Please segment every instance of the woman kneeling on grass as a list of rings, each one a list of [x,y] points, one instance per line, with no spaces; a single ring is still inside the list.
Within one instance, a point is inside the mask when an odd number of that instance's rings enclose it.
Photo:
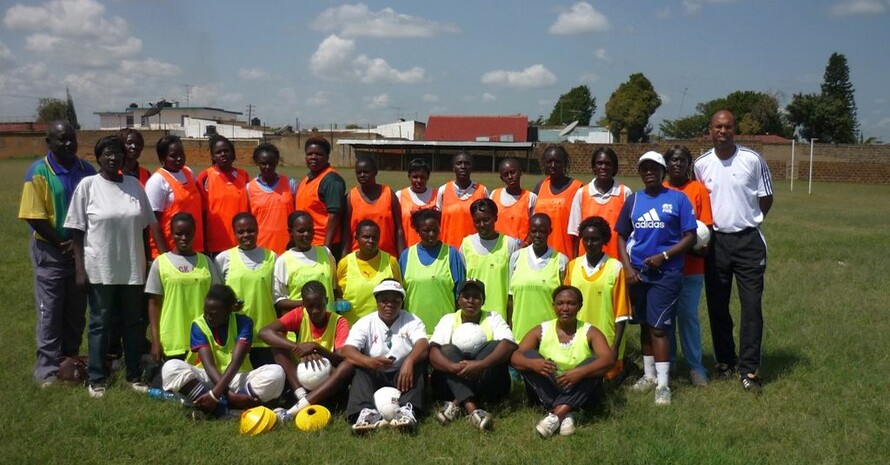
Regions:
[[[284,370],[278,365],[272,364],[253,369],[248,358],[253,334],[253,322],[248,316],[233,313],[239,305],[234,291],[226,285],[213,285],[205,297],[203,314],[192,322],[190,339],[191,351],[185,361],[175,359],[167,361],[162,368],[163,388],[181,395],[201,411],[218,418],[227,415],[228,408],[247,409],[275,399],[280,395],[285,382]]]
[[[576,319],[581,308],[583,299],[581,292],[576,287],[562,285],[553,292],[553,305],[557,318],[543,323],[530,330],[511,357],[511,365],[521,373],[526,383],[537,396],[539,401],[549,412],[536,426],[537,431],[543,438],[550,438],[558,429],[561,436],[575,433],[575,422],[572,412],[584,406],[602,383],[602,378],[615,363],[615,356],[602,333],[591,325]]]
[[[437,420],[444,425],[458,418],[464,408],[474,426],[483,431],[491,429],[492,425],[491,415],[479,407],[479,400],[497,402],[509,394],[511,383],[508,368],[510,357],[516,346],[512,332],[499,313],[480,310],[485,300],[485,286],[481,280],[465,280],[458,288],[458,311],[444,316],[436,326],[431,341],[430,362],[435,370],[432,375],[432,383],[438,395],[446,401],[436,415]],[[463,323],[473,323],[479,325],[486,336],[487,342],[473,354],[467,354],[451,342],[455,332]]]

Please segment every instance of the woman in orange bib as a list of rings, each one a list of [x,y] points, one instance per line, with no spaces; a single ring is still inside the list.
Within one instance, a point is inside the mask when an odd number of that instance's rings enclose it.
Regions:
[[[611,239],[602,249],[610,257],[619,259],[617,236],[615,225],[626,198],[632,193],[630,188],[614,180],[618,170],[618,159],[616,153],[609,147],[599,147],[593,153],[591,160],[591,166],[594,173],[594,177],[589,184],[578,190],[572,201],[571,212],[569,216],[568,231],[573,237],[573,249],[578,255],[582,255],[584,251],[580,243],[579,225],[586,219],[595,216],[601,217],[607,221],[612,229]]]
[[[125,151],[125,157],[123,169],[123,174],[137,178],[142,186],[145,186],[151,174],[146,168],[140,166],[139,159],[144,148],[144,139],[140,131],[130,128],[120,129],[117,136],[123,144]]]
[[[396,195],[400,205],[402,228],[405,239],[404,247],[408,248],[420,242],[420,237],[411,225],[411,215],[419,209],[435,207],[439,189],[432,189],[427,186],[431,171],[431,166],[425,160],[418,158],[410,161],[407,170],[410,186],[398,191]]]
[[[146,184],[145,188],[149,201],[161,227],[166,243],[166,250],[174,250],[170,221],[174,215],[180,212],[185,212],[191,214],[195,222],[194,242],[193,249],[202,253],[204,249],[204,229],[201,198],[192,170],[185,166],[186,158],[181,140],[178,136],[170,135],[161,138],[156,145],[157,154],[162,166],[151,176]],[[157,245],[151,240],[151,258],[156,258],[159,254]]]
[[[344,230],[341,237],[350,239],[348,247],[344,247],[343,255],[358,249],[358,242],[354,236],[357,226],[362,220],[370,220],[379,226],[379,249],[397,258],[405,247],[402,229],[401,210],[397,199],[389,186],[378,184],[375,179],[378,172],[377,164],[373,157],[366,155],[361,155],[356,159],[355,172],[358,185],[350,190],[347,196],[344,226]]]
[[[246,188],[250,212],[256,217],[259,227],[259,233],[257,239],[257,245],[271,250],[280,256],[287,249],[287,245],[290,239],[290,233],[287,222],[288,217],[295,209],[295,200],[296,184],[295,180],[284,175],[280,175],[276,171],[280,158],[279,148],[270,143],[262,143],[255,148],[253,154],[253,161],[259,167],[260,174],[248,183]]]
[[[341,220],[343,212],[346,187],[344,179],[330,166],[329,159],[331,148],[330,142],[323,137],[315,136],[308,139],[304,145],[306,166],[309,170],[307,177],[301,180],[297,188],[295,203],[296,210],[306,211],[311,217],[315,226],[315,231],[312,241],[312,245],[322,245],[328,248],[336,257],[340,257],[341,231]]]
[[[246,191],[248,177],[246,172],[232,166],[236,157],[233,143],[225,137],[218,135],[212,135],[209,140],[211,158],[213,165],[200,173],[197,179],[203,202],[205,230],[205,249],[212,258],[221,252],[234,247],[237,243],[231,226],[233,218],[239,213],[248,211],[248,201]]]
[[[484,185],[472,181],[470,177],[472,173],[472,157],[465,152],[460,152],[453,157],[452,162],[455,179],[441,187],[438,193],[437,206],[442,213],[441,228],[441,237],[442,241],[458,249],[464,238],[475,233],[475,229],[469,207],[476,200],[489,197],[489,193]]]
[[[537,195],[521,187],[521,181],[522,172],[519,160],[511,157],[501,161],[499,165],[500,178],[504,184],[504,188],[497,188],[492,192],[491,197],[498,209],[498,218],[494,229],[499,233],[518,239],[523,247],[530,243],[529,232],[529,221],[536,205]]]
[[[568,154],[562,146],[552,145],[544,151],[543,158],[544,172],[548,175],[532,190],[537,196],[535,213],[546,213],[551,219],[553,232],[548,239],[548,244],[555,250],[565,255],[570,259],[575,257],[577,249],[573,247],[572,239],[568,232],[569,209],[573,198],[581,186],[581,182],[566,175],[566,171],[568,164]]]

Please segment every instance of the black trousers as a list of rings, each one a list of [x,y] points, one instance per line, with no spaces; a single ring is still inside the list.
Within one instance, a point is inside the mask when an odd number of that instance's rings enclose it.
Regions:
[[[363,408],[377,409],[374,402],[374,395],[377,390],[383,387],[397,387],[398,370],[387,372],[376,371],[360,367],[356,367],[350,388],[346,414],[347,421],[354,422]],[[414,365],[413,386],[410,390],[401,394],[399,402],[401,406],[411,403],[415,412],[419,416],[423,406],[423,393],[425,382],[427,363],[425,361]]]
[[[706,261],[705,276],[706,295],[710,325],[716,361],[733,366],[737,365],[740,374],[756,373],[761,363],[761,350],[763,331],[762,298],[764,287],[764,276],[766,268],[766,246],[759,229],[750,228],[737,233],[715,233]],[[739,354],[736,354],[733,330],[734,326],[730,308],[733,276],[737,282],[741,308],[740,321]]]
[[[511,380],[508,369],[508,364],[504,363],[487,369],[477,380],[464,379],[453,374],[433,370],[432,377],[432,384],[438,398],[448,401],[455,400],[460,404],[472,398],[487,402],[496,402],[506,397],[509,393],[511,386]],[[473,358],[467,358],[463,352],[451,343],[440,346],[441,353],[452,362],[459,362],[465,360],[481,360],[485,358],[495,350],[500,341],[488,341]]]
[[[582,408],[593,396],[602,385],[602,377],[586,378],[566,390],[562,388],[556,383],[555,377],[546,377],[531,371],[520,372],[528,387],[534,393],[542,406],[549,410],[564,404],[569,405],[574,411]],[[529,358],[543,358],[537,350],[528,350],[523,354]],[[581,362],[578,366],[589,364],[596,360],[595,354]]]

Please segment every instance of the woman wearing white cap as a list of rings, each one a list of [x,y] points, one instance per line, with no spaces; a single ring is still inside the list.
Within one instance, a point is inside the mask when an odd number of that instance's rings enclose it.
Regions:
[[[481,310],[485,300],[485,284],[478,280],[465,280],[458,287],[457,311],[442,317],[435,329],[431,338],[430,363],[435,370],[432,375],[432,383],[438,395],[446,401],[436,415],[436,419],[443,425],[455,420],[465,408],[472,425],[483,431],[492,428],[491,415],[479,407],[480,401],[497,402],[508,395],[511,387],[511,380],[508,370],[510,356],[517,346],[510,328],[498,312]],[[475,347],[472,354],[457,346],[454,335],[468,323],[476,324],[485,336],[484,343]]]
[[[398,281],[387,279],[376,286],[373,291],[377,304],[378,311],[361,318],[351,328],[345,344],[340,350],[341,355],[356,368],[351,387],[346,412],[347,420],[354,421],[353,431],[359,433],[378,428],[387,424],[409,432],[414,431],[417,423],[414,411],[422,410],[422,397],[429,347],[424,324],[419,318],[403,309],[405,290]],[[387,421],[375,406],[374,395],[377,390],[387,386],[397,388],[401,393],[399,401],[400,407],[392,420]]]
[[[644,362],[644,375],[631,387],[640,393],[655,388],[655,405],[671,405],[671,392],[668,384],[669,378],[670,356],[668,331],[673,328],[676,303],[682,287],[684,256],[695,242],[696,219],[693,206],[683,193],[668,189],[662,185],[666,169],[664,158],[660,153],[651,151],[641,156],[638,163],[638,172],[645,186],[644,190],[630,196],[622,209],[615,227],[618,234],[619,253],[627,276],[634,319],[641,327],[641,345]]]

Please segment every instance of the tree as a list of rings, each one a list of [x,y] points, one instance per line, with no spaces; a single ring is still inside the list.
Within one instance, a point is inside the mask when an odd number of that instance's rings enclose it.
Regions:
[[[628,142],[646,141],[651,128],[648,124],[648,120],[661,104],[661,100],[651,83],[641,72],[630,75],[628,82],[621,84],[612,94],[606,105],[605,116],[601,121],[610,131],[617,140],[623,130],[627,130]]]
[[[595,97],[593,97],[587,85],[580,85],[561,95],[557,101],[549,117],[546,121],[546,125],[557,126],[562,126],[577,120],[581,126],[585,126],[589,125],[597,106]]]
[[[702,114],[695,114],[690,116],[673,120],[664,120],[659,127],[661,133],[666,137],[676,139],[691,139],[699,137],[708,133],[709,117]]]
[[[37,110],[37,115],[36,122],[43,123],[47,123],[58,120],[68,121],[67,108],[67,103],[62,100],[54,98],[40,98]]]
[[[75,129],[79,130],[80,126],[77,119],[76,111],[74,105],[70,92],[66,85],[66,93],[67,97],[66,106],[66,119]]]
[[[855,143],[859,140],[857,115],[853,87],[849,80],[849,69],[845,55],[833,53],[826,67],[820,94],[795,94],[787,109],[789,120],[802,138],[809,139],[816,138],[825,143]]]
[[[779,100],[778,95],[754,91],[735,91],[724,97],[705,102],[699,103],[696,107],[697,114],[688,117],[675,120],[665,120],[660,126],[661,131],[665,136],[673,138],[694,138],[706,133],[711,116],[719,110],[729,110],[735,115],[737,123],[736,130],[741,134],[776,134],[790,136],[792,132],[791,128],[784,123],[782,114],[779,110]]]

